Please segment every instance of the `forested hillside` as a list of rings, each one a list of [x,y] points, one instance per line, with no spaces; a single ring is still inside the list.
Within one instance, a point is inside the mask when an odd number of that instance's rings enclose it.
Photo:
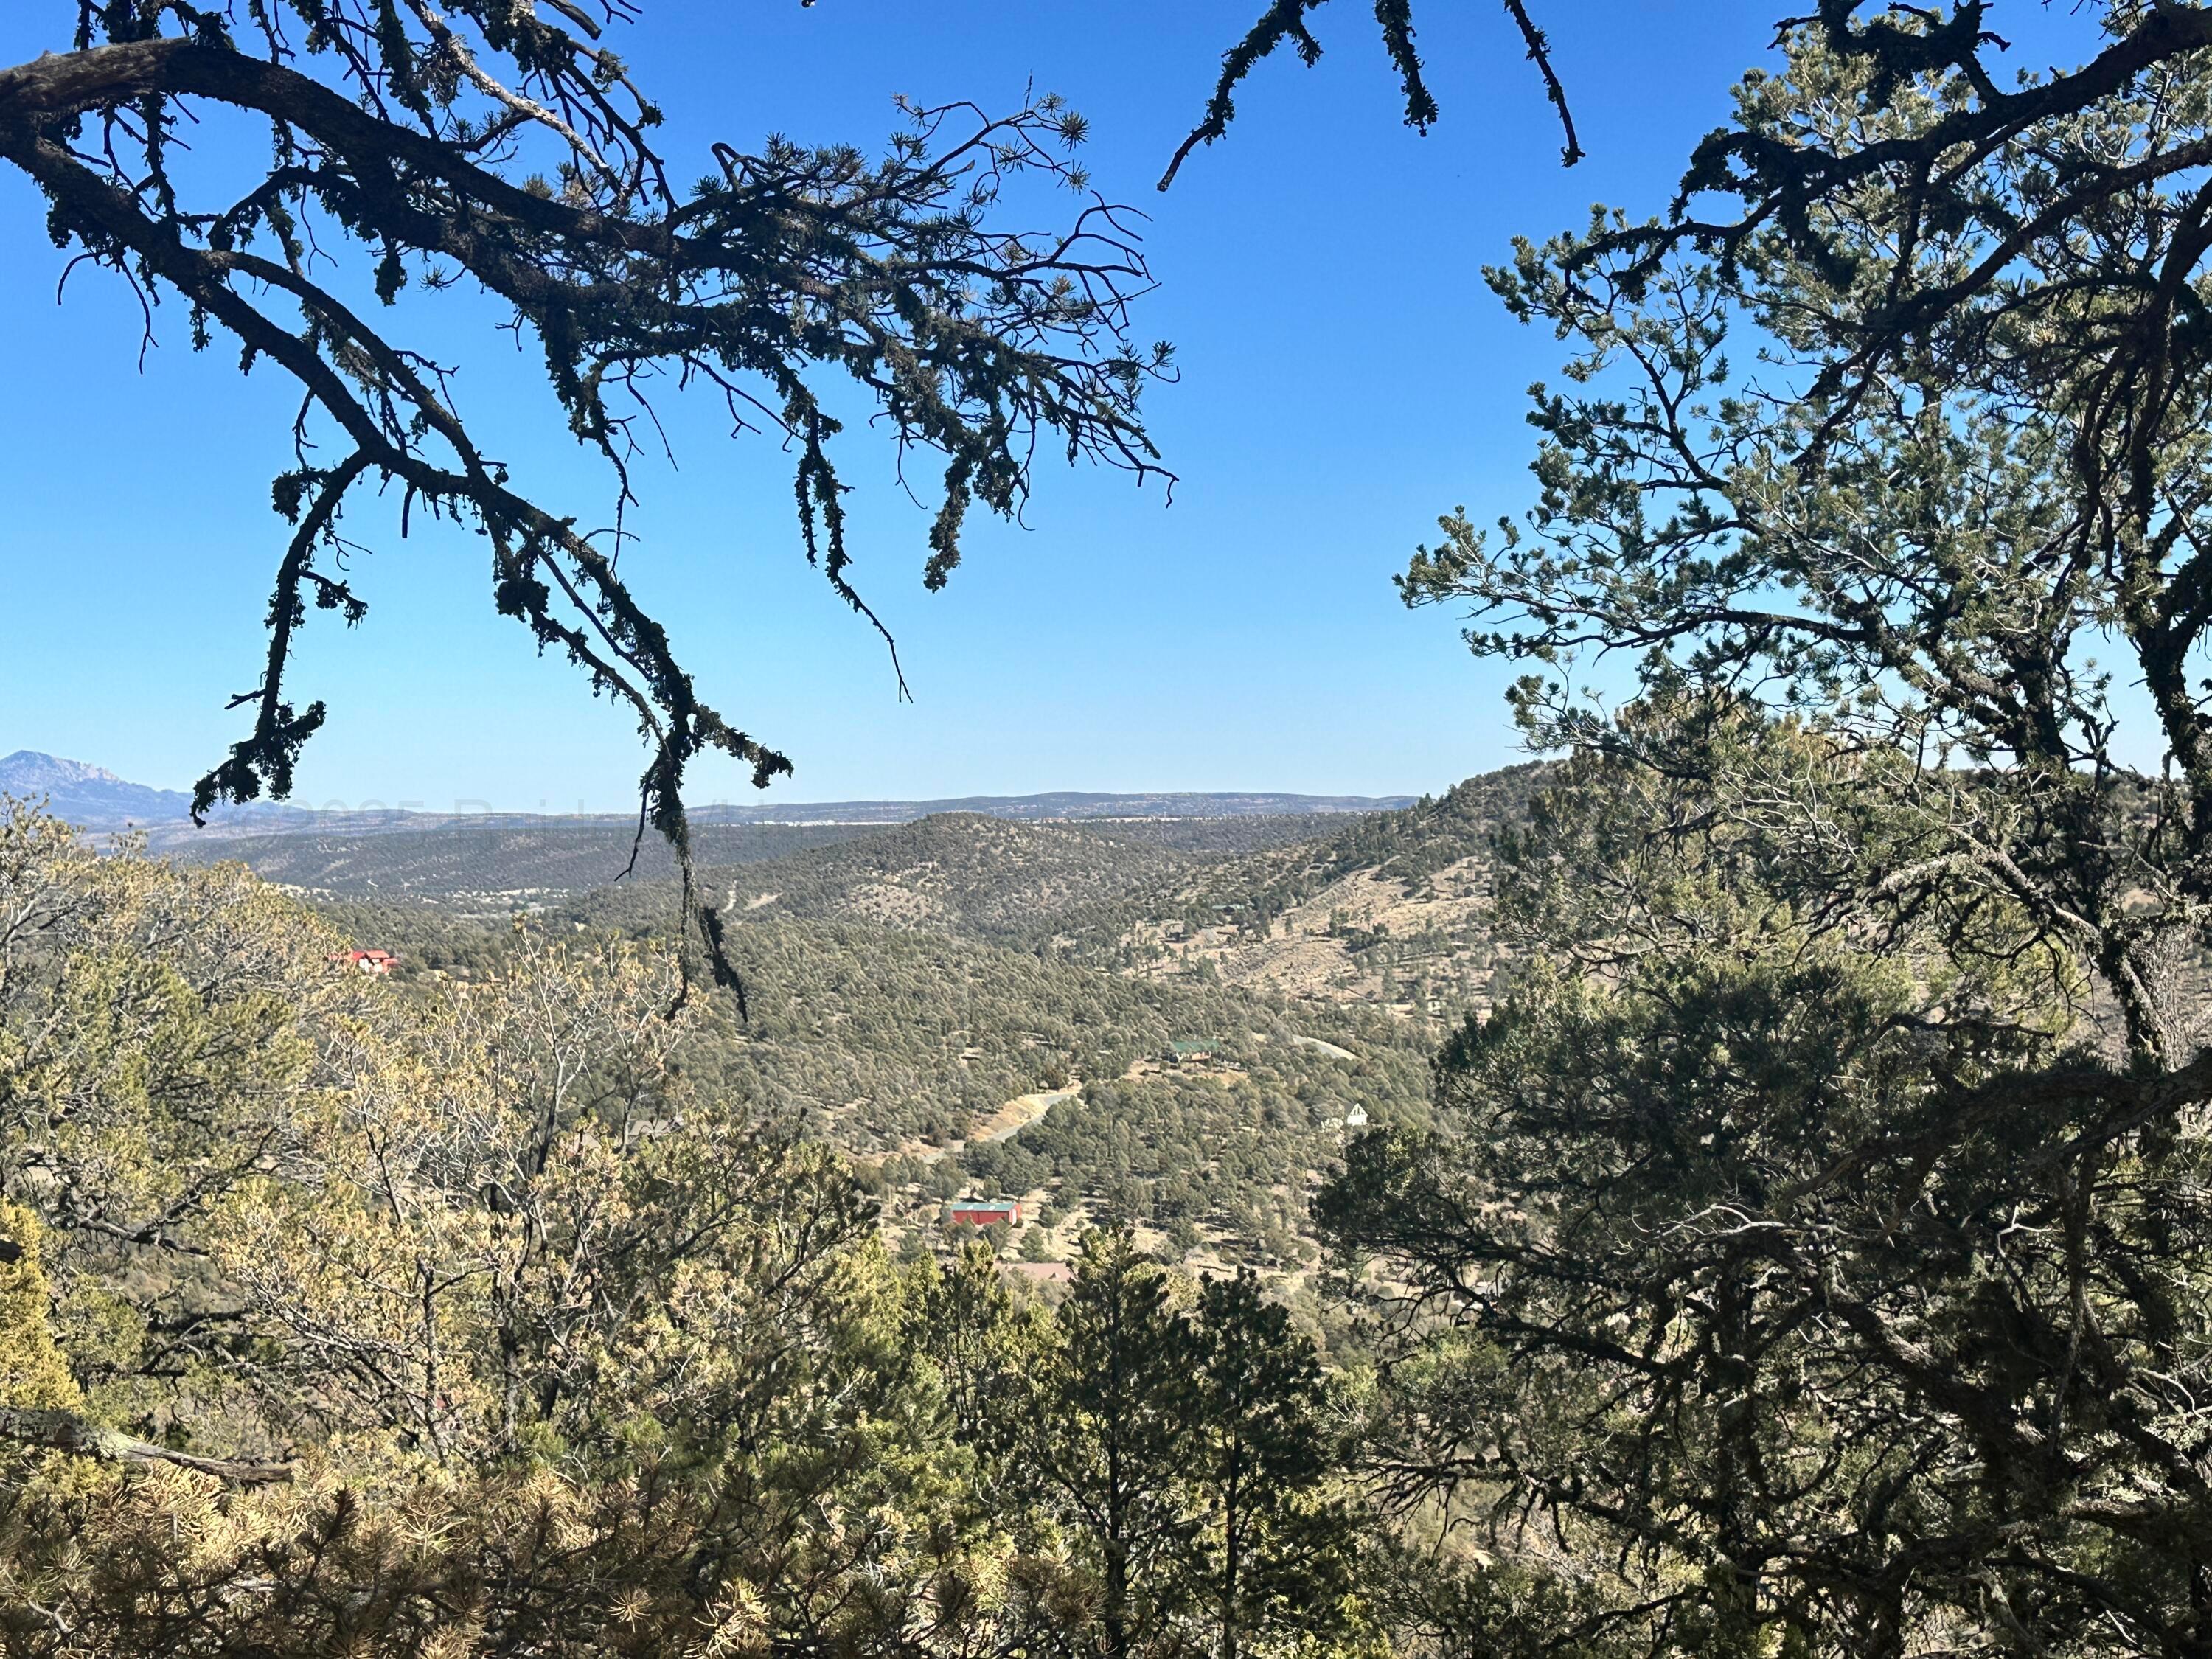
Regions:
[[[1468,781],[1439,798],[1384,813],[1327,817],[1034,824],[952,814],[866,834],[833,846],[706,872],[731,915],[837,920],[896,931],[917,929],[986,939],[1109,971],[1164,977],[1213,976],[1256,990],[1318,1001],[1389,1005],[1417,1021],[1486,995],[1498,959],[1488,909],[1496,838],[1521,821],[1543,769],[1528,765]],[[549,918],[642,932],[659,924],[671,900],[665,885],[634,882],[544,905]]]
[[[885,828],[798,856],[717,868],[710,848],[702,851],[702,878],[732,915],[848,921],[891,929],[918,928],[1026,943],[1048,940],[1069,913],[1119,901],[1127,893],[1174,890],[1247,851],[1304,844],[1336,820],[1308,817],[1043,823],[953,813]],[[595,922],[648,923],[665,907],[666,890],[645,887],[581,896],[562,914]]]
[[[1358,858],[1399,859],[1410,847],[1475,848],[1490,830],[1453,794],[1359,832],[1341,820],[1267,818],[1055,824],[943,815],[714,872],[751,1006],[744,1022],[714,1001],[701,1008],[677,1063],[736,1105],[780,1117],[880,1164],[878,1181],[900,1224],[933,1219],[938,1203],[971,1188],[1018,1195],[1052,1217],[1048,1249],[1067,1255],[1087,1223],[1118,1217],[1182,1255],[1297,1269],[1315,1258],[1307,1195],[1340,1150],[1342,1119],[1357,1109],[1376,1121],[1425,1120],[1430,1022],[1352,998],[1290,1003],[1263,982],[1241,986],[1195,954],[1175,974],[1139,962],[1105,932],[1069,933],[1121,912],[1188,914],[1195,891],[1253,891],[1288,880],[1281,859],[1317,857],[1340,882],[1364,873]],[[352,939],[400,953],[400,982],[428,995],[441,981],[491,980],[557,939],[617,938],[672,949],[676,906],[669,883],[639,879],[574,896],[543,894],[501,915],[471,892],[400,902],[323,900],[322,911]],[[1177,1066],[1176,1043],[1204,1045],[1204,1064]]]
[[[969,1186],[1028,1198],[1054,1214],[1051,1249],[1066,1255],[1086,1219],[1120,1216],[1176,1254],[1298,1267],[1314,1256],[1308,1192],[1339,1152],[1346,1115],[1409,1123],[1426,1117],[1426,1054],[1458,1009],[1486,1001],[1498,959],[1491,930],[1491,857],[1498,833],[1517,821],[1539,772],[1527,767],[1472,781],[1431,801],[1364,817],[1030,823],[945,814],[708,870],[752,1003],[748,1022],[710,1006],[688,1041],[684,1063],[750,1109],[777,1112],[884,1166],[894,1214],[917,1217]],[[383,901],[324,899],[323,911],[357,942],[399,951],[404,983],[491,977],[552,937],[620,937],[667,949],[675,937],[676,897],[669,881],[638,878],[581,893],[515,896],[504,914],[474,890]],[[1187,1068],[1170,1058],[1175,1043],[1204,1044],[1213,1058]],[[1074,1088],[1077,1093],[1003,1115],[1010,1103]]]
[[[189,862],[238,861],[273,882],[320,896],[349,899],[416,900],[495,915],[627,879],[663,882],[673,877],[673,859],[665,842],[636,837],[635,824],[607,820],[464,820],[443,823],[433,820],[379,830],[325,830],[311,824],[267,834],[165,837],[155,850]],[[728,866],[774,858],[870,833],[865,827],[840,825],[709,825],[695,832],[702,855]]]
[[[775,877],[781,913],[815,920],[855,911],[894,886],[913,890],[902,913],[927,920],[937,898],[950,896],[955,926],[988,923],[994,908],[1017,920],[1028,902],[1049,906],[1054,879],[1085,892],[1084,871],[1103,860],[1107,867],[1089,880],[1108,887],[1143,878],[1148,856],[1163,872],[1195,867],[1176,854],[1211,856],[1280,847],[1326,834],[1347,817],[1254,814],[1226,817],[1027,821],[957,813],[877,823],[699,823],[693,833],[694,853],[718,887],[750,900],[763,891],[736,873],[738,866],[857,842],[851,858],[789,860]],[[597,913],[617,912],[616,883],[652,888],[673,878],[672,858],[665,843],[636,837],[635,820],[505,817],[457,820],[421,819],[377,828],[327,828],[310,820],[261,834],[170,835],[155,839],[153,851],[191,862],[241,861],[266,878],[328,902],[416,901],[447,908],[496,912],[597,895]],[[994,891],[1026,868],[1042,884],[1029,894]],[[1014,919],[999,931],[1020,931]]]

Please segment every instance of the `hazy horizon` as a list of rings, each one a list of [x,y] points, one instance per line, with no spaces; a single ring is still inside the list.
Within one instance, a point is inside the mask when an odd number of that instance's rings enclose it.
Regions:
[[[692,811],[708,818],[719,812],[776,813],[815,809],[926,806],[943,811],[994,804],[1017,805],[1051,801],[1139,803],[1146,801],[1278,799],[1312,804],[1317,811],[1354,812],[1406,805],[1431,792],[1400,790],[1371,793],[1261,788],[1126,790],[1103,791],[1068,787],[1026,791],[823,798],[750,792],[743,798],[692,800]],[[526,817],[623,818],[635,814],[546,799],[526,805],[497,805],[483,797],[456,796],[448,801],[420,798],[309,799],[298,797],[284,802],[256,802],[251,811],[309,815],[365,815],[401,813],[439,817]],[[92,757],[54,755],[25,746],[0,754],[0,793],[17,793],[9,771],[18,762],[48,762],[83,769],[103,782],[183,797],[189,789],[122,775]]]

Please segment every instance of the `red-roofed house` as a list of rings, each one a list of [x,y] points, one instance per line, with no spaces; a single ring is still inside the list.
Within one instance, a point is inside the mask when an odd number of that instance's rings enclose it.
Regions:
[[[341,953],[336,959],[366,974],[381,975],[392,972],[398,964],[399,959],[397,955],[380,949],[356,949]]]
[[[980,1228],[1000,1224],[1016,1226],[1020,1224],[1020,1207],[1018,1201],[1007,1199],[992,1200],[962,1199],[954,1200],[948,1207],[945,1218],[950,1224],[966,1223]]]

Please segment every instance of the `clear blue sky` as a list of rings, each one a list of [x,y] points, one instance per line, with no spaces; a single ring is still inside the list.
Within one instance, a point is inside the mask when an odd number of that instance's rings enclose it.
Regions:
[[[666,618],[710,701],[799,763],[776,796],[796,800],[1089,788],[1424,792],[1516,758],[1497,670],[1467,657],[1450,617],[1402,610],[1388,580],[1442,511],[1464,502],[1480,520],[1518,509],[1528,492],[1524,387],[1556,369],[1557,343],[1504,319],[1480,280],[1511,239],[1579,224],[1593,200],[1656,210],[1698,137],[1722,120],[1735,73],[1763,58],[1780,0],[1559,0],[1543,6],[1590,158],[1563,171],[1556,126],[1499,6],[1431,0],[1416,10],[1444,119],[1425,139],[1405,128],[1368,7],[1350,0],[1320,13],[1321,66],[1270,60],[1248,84],[1229,140],[1194,156],[1164,198],[1151,185],[1204,101],[1219,52],[1258,11],[1260,0],[650,0],[618,47],[666,111],[678,177],[702,169],[709,141],[882,139],[893,93],[1011,107],[1029,82],[1065,93],[1093,124],[1087,162],[1101,191],[1152,211],[1148,250],[1163,287],[1140,313],[1139,334],[1176,342],[1183,381],[1148,396],[1152,428],[1182,480],[1172,507],[1117,475],[1043,468],[1026,530],[972,520],[967,561],[943,594],[921,589],[926,515],[890,489],[880,453],[848,444],[860,579],[897,635],[917,701],[901,706],[880,645],[807,571],[796,543],[786,459],[762,439],[726,440],[704,404],[677,417],[679,471],[647,464],[629,573]],[[173,306],[141,370],[136,302],[110,278],[80,272],[59,309],[40,199],[18,177],[0,173],[0,315],[11,394],[0,401],[0,470],[11,547],[0,566],[0,749],[45,749],[159,785],[185,785],[243,728],[223,701],[255,681],[267,586],[283,541],[266,485],[285,462],[294,391],[273,374],[241,381],[231,343],[195,356]],[[300,771],[301,802],[623,808],[641,760],[629,726],[489,609],[480,542],[356,509],[347,528],[375,551],[358,566],[371,617],[350,634],[317,615],[292,684],[333,708]],[[441,355],[464,363],[459,398],[526,485],[603,522],[605,492],[487,307],[447,302],[425,317]],[[0,18],[0,62],[64,45],[73,3],[18,0]],[[695,800],[749,796],[734,767],[699,771]],[[1996,26],[2052,32],[2042,8],[2015,0]]]

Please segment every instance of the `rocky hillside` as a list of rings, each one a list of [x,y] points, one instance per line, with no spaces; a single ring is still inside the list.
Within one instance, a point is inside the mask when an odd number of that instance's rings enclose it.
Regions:
[[[1085,920],[1092,934],[1110,931],[1122,963],[1132,970],[1161,977],[1198,974],[1300,1000],[1378,1005],[1405,1015],[1455,1018],[1464,1009],[1487,1006],[1498,958],[1490,925],[1492,844],[1498,830],[1521,819],[1545,769],[1531,763],[1468,780],[1441,797],[1401,811],[1355,818],[1310,842],[1212,866],[1184,889],[1152,897],[1149,915],[1132,915],[1129,907]]]

